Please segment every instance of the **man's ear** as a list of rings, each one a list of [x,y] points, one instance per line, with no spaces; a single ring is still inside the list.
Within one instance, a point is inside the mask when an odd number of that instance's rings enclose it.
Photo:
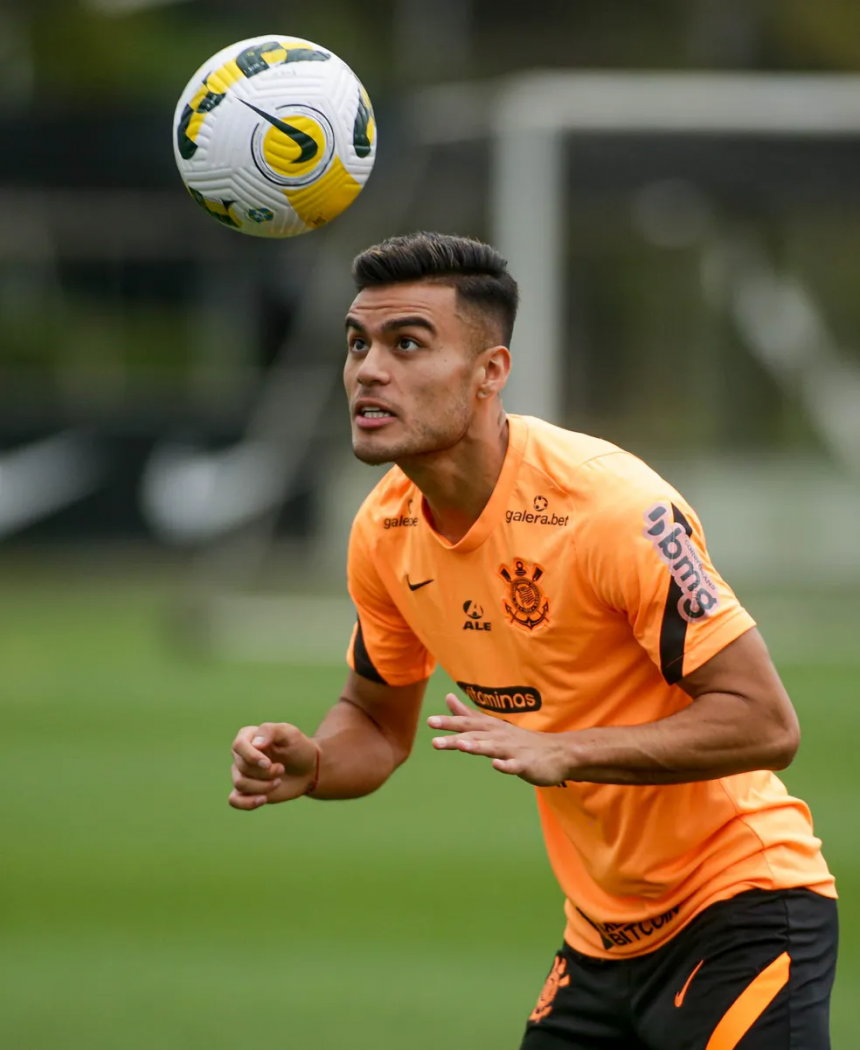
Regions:
[[[500,345],[486,349],[483,353],[484,358],[481,368],[481,376],[478,388],[478,397],[485,398],[497,394],[503,389],[510,371],[511,363],[510,352],[507,347]]]

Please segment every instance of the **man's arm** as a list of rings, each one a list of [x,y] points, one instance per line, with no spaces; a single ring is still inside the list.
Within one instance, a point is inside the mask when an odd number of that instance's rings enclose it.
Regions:
[[[598,728],[578,733],[573,743],[574,762],[571,779],[613,783],[676,783],[717,778],[759,769],[781,770],[792,762],[800,743],[800,731],[796,713],[757,629],[751,629],[678,683],[695,701],[683,710],[660,721],[639,726]]]
[[[306,795],[314,780],[318,781],[309,796],[318,799],[344,799],[364,796],[378,789],[409,756],[414,742],[422,702],[427,683],[426,679],[402,687],[379,684],[350,671],[339,702],[328,712],[312,738],[289,723],[270,723],[242,728],[233,743],[233,789],[228,800],[234,808],[249,810],[271,803],[287,801]]]
[[[799,745],[800,733],[796,714],[757,630],[750,629],[679,683],[693,699],[693,704],[664,719],[631,727],[602,727],[557,734],[534,733],[472,711],[451,695],[448,703],[454,717],[434,716],[428,721],[433,728],[453,730],[455,735],[434,739],[434,747],[490,756],[496,769],[542,786],[553,786],[566,780],[616,784],[669,784],[715,779],[752,770],[785,768],[792,760]]]

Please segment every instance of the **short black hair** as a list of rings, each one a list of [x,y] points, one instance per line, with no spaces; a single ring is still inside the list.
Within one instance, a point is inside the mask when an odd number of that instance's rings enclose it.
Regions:
[[[504,344],[510,345],[519,302],[518,285],[507,269],[507,262],[493,246],[471,238],[424,231],[389,238],[359,254],[353,261],[352,276],[357,289],[426,280],[453,286],[461,303],[495,321]]]

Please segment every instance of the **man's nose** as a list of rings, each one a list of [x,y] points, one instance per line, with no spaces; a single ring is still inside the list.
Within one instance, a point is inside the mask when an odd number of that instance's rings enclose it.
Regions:
[[[388,383],[390,379],[384,349],[372,345],[362,359],[355,374],[356,381],[362,385],[383,385]]]

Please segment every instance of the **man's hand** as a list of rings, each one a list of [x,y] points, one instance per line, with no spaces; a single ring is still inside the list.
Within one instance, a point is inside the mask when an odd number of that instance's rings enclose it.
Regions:
[[[473,711],[453,694],[448,694],[445,699],[452,716],[433,716],[428,719],[429,726],[435,729],[451,730],[454,735],[434,738],[433,746],[440,750],[455,750],[493,758],[492,766],[503,773],[515,775],[536,786],[556,786],[566,778],[568,761],[560,734],[542,733],[522,729],[499,719]]]
[[[294,726],[284,723],[265,723],[259,726],[249,726],[240,730],[232,745],[233,764],[232,777],[234,788],[229,797],[229,804],[236,809],[252,810],[266,804],[288,801],[304,795],[317,776],[318,744]]]

